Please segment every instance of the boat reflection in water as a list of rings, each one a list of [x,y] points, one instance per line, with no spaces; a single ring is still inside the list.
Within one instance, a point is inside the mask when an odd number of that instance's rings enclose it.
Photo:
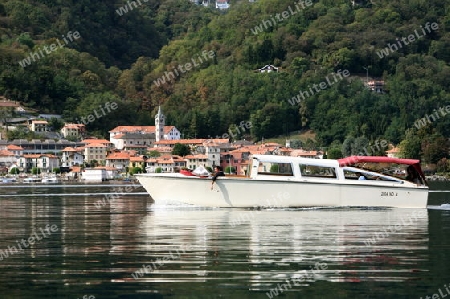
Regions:
[[[156,205],[151,205],[151,212],[143,222],[143,229],[147,235],[148,244],[141,245],[144,252],[159,252],[159,259],[178,248],[190,246],[191,250],[178,258],[168,260],[155,274],[141,278],[147,281],[168,280],[173,275],[177,276],[177,281],[192,282],[203,282],[214,278],[215,271],[226,271],[228,279],[239,281],[247,279],[252,290],[267,290],[281,282],[292,281],[297,278],[303,278],[302,283],[297,286],[292,285],[293,289],[303,287],[317,281],[345,282],[378,281],[403,281],[410,278],[421,268],[420,264],[427,260],[428,240],[428,213],[426,209],[301,209],[281,210],[212,209],[183,206]],[[173,264],[181,265],[173,273]],[[212,260],[217,260],[217,266],[212,267]],[[323,266],[317,268],[317,262]]]

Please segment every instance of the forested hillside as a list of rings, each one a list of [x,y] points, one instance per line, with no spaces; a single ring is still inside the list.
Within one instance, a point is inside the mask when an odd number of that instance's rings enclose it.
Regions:
[[[416,121],[450,104],[450,2],[446,0],[385,0],[373,1],[326,0],[294,2],[284,0],[232,1],[230,9],[225,12],[180,0],[144,1],[122,16],[116,11],[128,1],[81,1],[12,0],[0,2],[1,58],[0,93],[43,111],[63,113],[70,121],[89,113],[107,100],[119,102],[121,108],[106,117],[88,125],[89,129],[104,132],[119,124],[152,124],[156,105],[161,104],[168,118],[166,123],[175,125],[187,136],[207,137],[221,135],[242,121],[252,121],[252,136],[255,141],[296,130],[311,129],[316,131],[319,146],[340,145],[349,137],[362,138],[368,142],[383,138],[395,144],[406,144],[411,157],[426,156],[431,163],[440,159],[450,133],[450,116],[443,116],[418,130],[414,125]],[[18,65],[30,53],[55,42],[70,31],[78,31],[81,37],[25,67]],[[326,81],[326,77],[344,70],[350,73],[349,77],[337,80],[297,103],[291,104],[300,91],[314,91],[314,85]],[[370,77],[380,77],[387,83],[383,94],[371,92],[363,85],[366,69]],[[280,72],[260,73],[254,71],[268,63],[280,67]],[[439,142],[439,154],[435,145]],[[438,27],[430,27],[434,22]]]

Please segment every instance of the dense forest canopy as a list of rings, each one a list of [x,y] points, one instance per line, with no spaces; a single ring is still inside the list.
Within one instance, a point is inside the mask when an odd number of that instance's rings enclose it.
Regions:
[[[377,1],[323,0],[312,1],[302,8],[299,3],[285,0],[231,1],[231,9],[222,11],[183,0],[143,1],[122,15],[116,11],[131,1],[49,0],[2,0],[0,4],[0,94],[45,112],[61,113],[68,121],[82,117],[106,101],[116,101],[121,107],[112,114],[88,125],[88,129],[104,134],[118,124],[152,124],[156,107],[161,104],[167,117],[167,123],[178,127],[186,137],[204,137],[222,135],[243,121],[252,121],[251,137],[256,141],[298,130],[312,129],[317,135],[318,146],[342,145],[348,138],[364,138],[368,143],[381,139],[403,146],[410,157],[422,157],[430,162],[442,158],[442,154],[434,154],[438,141],[448,154],[447,141],[450,134],[450,116],[444,116],[419,128],[414,125],[416,121],[450,104],[450,2],[446,0],[381,0]],[[18,63],[31,54],[62,39],[70,32],[78,31],[81,37],[23,67]],[[372,92],[363,85],[367,75],[385,81],[385,93]],[[312,87],[326,81],[326,77],[346,69],[351,76],[317,90]],[[260,73],[255,70],[269,64],[279,67],[279,72]],[[309,90],[316,91],[294,103],[292,99],[300,93]],[[201,58],[204,51],[214,53],[212,58]],[[434,22],[438,27],[430,27]]]

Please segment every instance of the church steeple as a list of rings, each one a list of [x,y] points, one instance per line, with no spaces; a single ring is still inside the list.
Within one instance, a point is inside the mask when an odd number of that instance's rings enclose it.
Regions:
[[[162,112],[161,106],[158,107],[158,112],[155,116],[155,138],[157,142],[164,139],[164,133],[165,117],[163,113]]]

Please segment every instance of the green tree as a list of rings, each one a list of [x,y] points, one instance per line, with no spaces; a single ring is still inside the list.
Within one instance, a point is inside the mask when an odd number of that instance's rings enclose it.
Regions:
[[[64,122],[61,120],[57,118],[51,118],[49,121],[49,125],[52,129],[52,130],[56,132],[60,131],[63,126],[64,126]]]
[[[420,159],[421,153],[421,138],[417,135],[415,130],[413,129],[407,129],[405,139],[400,142],[399,146],[401,157],[405,158]]]
[[[448,139],[439,134],[435,134],[424,140],[421,145],[421,149],[423,157],[424,162],[429,163],[436,163],[443,158],[448,158],[449,148],[449,144]]]
[[[327,159],[338,159],[343,158],[343,155],[341,149],[336,147],[332,147],[334,148],[330,148],[327,152]]]
[[[279,165],[277,164],[272,164],[269,171],[272,173],[278,173],[279,171]]]
[[[157,167],[155,170],[155,173],[162,173],[162,168],[161,167]]]
[[[173,148],[172,153],[172,155],[178,155],[183,157],[187,155],[191,154],[190,147],[184,144],[176,143]]]
[[[227,174],[231,174],[236,172],[236,171],[235,167],[229,166],[228,165],[225,169],[225,173]]]
[[[19,169],[16,167],[12,167],[14,168],[11,168],[9,173],[15,175],[16,175],[20,173]]]
[[[136,175],[134,174],[142,173],[142,168],[138,167],[132,167],[129,172],[131,175]]]
[[[161,156],[160,152],[156,151],[157,150],[153,150],[149,152],[148,151],[148,156],[150,157],[157,158],[155,157],[159,157]]]
[[[33,175],[37,175],[41,173],[41,170],[39,168],[35,167],[33,167],[31,171],[31,172]]]

